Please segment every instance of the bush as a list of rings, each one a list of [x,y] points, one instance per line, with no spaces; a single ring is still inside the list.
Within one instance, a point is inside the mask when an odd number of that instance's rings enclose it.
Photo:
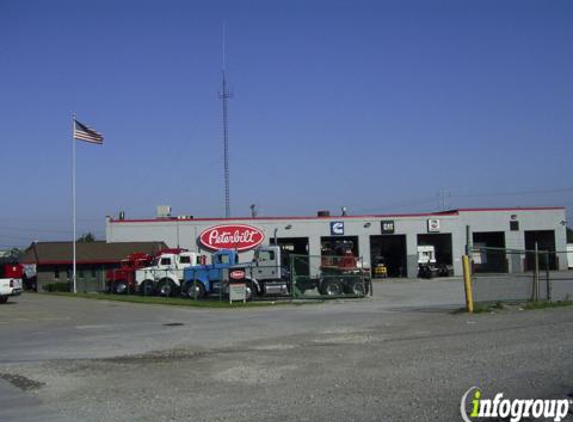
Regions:
[[[43,286],[43,290],[49,292],[68,292],[70,291],[69,286],[67,282],[55,282],[53,283],[49,283]]]

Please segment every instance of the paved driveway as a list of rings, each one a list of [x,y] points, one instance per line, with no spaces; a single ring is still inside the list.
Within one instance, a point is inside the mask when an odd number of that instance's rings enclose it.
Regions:
[[[0,308],[0,379],[0,420],[36,420],[30,410],[80,421],[281,421],[285,420],[338,421],[459,420],[460,397],[470,386],[479,385],[487,396],[500,392],[517,397],[564,397],[573,390],[573,312],[569,309],[524,312],[517,310],[479,316],[451,315],[450,310],[462,306],[463,294],[460,280],[439,281],[376,283],[374,298],[298,306],[218,310],[129,304],[28,294]],[[22,413],[15,419],[17,412],[11,403],[22,399]]]

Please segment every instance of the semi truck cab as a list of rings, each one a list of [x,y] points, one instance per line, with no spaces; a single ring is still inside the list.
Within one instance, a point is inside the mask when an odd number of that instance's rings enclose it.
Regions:
[[[194,252],[171,250],[170,251],[159,253],[152,262],[151,266],[140,269],[136,271],[136,283],[140,292],[145,295],[151,295],[155,293],[164,296],[171,296],[177,294],[181,287],[184,277],[184,268],[205,264],[205,256]]]

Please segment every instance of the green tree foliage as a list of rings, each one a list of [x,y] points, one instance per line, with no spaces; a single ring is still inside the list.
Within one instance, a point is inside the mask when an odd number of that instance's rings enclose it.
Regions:
[[[95,242],[96,240],[94,233],[88,232],[79,237],[77,241],[80,242]]]

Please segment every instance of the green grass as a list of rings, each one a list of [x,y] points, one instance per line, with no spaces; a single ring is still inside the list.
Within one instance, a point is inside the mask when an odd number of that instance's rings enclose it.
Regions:
[[[528,310],[532,310],[552,308],[559,308],[564,307],[573,306],[573,301],[569,300],[568,301],[550,302],[540,301],[542,302],[529,302],[523,306],[523,309]]]
[[[231,305],[228,301],[208,300],[204,300],[196,301],[192,299],[181,298],[147,297],[135,295],[115,295],[103,293],[81,293],[59,292],[52,292],[50,293],[42,293],[47,295],[54,296],[100,300],[146,304],[153,304],[177,306],[195,307],[200,308],[242,308],[265,307],[281,305],[301,305],[301,302],[291,302],[287,300],[276,301],[246,302],[248,303],[235,302]]]
[[[535,302],[501,302],[481,304],[474,306],[474,314],[489,313],[499,311],[516,309],[523,310],[533,310],[553,308],[559,308],[573,306],[573,301],[569,300],[564,301],[552,302],[543,301]],[[465,307],[452,311],[452,314],[463,314],[468,312]]]

